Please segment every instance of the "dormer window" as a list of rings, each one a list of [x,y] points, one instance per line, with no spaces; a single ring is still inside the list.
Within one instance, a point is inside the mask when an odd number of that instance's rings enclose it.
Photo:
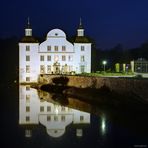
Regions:
[[[58,33],[55,33],[55,36],[58,36]]]

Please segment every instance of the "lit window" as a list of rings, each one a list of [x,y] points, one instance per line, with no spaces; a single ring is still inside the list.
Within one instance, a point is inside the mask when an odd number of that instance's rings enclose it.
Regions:
[[[62,46],[62,51],[66,51],[66,46]]]
[[[83,46],[81,46],[81,51],[84,51],[85,49],[85,47]]]
[[[54,121],[58,121],[58,116],[54,116]]]
[[[58,46],[53,47],[55,48],[55,51],[58,51]]]
[[[40,112],[44,112],[44,106],[40,106]]]
[[[47,116],[47,121],[51,121],[51,116]]]
[[[84,116],[80,116],[80,121],[84,121]]]
[[[64,54],[62,57],[62,61],[66,61],[66,56]]]
[[[26,89],[27,91],[30,90],[30,86],[26,86]]]
[[[30,51],[30,46],[27,45],[26,47],[26,51]]]
[[[45,69],[44,65],[40,65],[40,73],[45,73]]]
[[[26,112],[30,112],[30,107],[28,106],[26,106]]]
[[[65,107],[62,106],[61,111],[65,111]]]
[[[47,46],[47,51],[51,51],[51,46]]]
[[[51,61],[51,56],[49,54],[47,57],[47,61]]]
[[[81,65],[80,69],[81,67],[81,73],[84,73],[85,71],[85,66],[83,65]]]
[[[85,57],[83,56],[81,56],[81,62],[84,62],[85,61]]]
[[[26,77],[26,81],[29,82],[30,81],[30,77]]]
[[[42,54],[40,57],[40,61],[44,61],[44,56]]]
[[[30,95],[26,95],[26,102],[30,102]]]
[[[28,116],[26,116],[26,122],[29,122],[30,121],[30,117]]]
[[[62,115],[61,117],[61,121],[63,121],[64,123],[65,119],[65,116]]]
[[[51,71],[51,66],[49,65],[47,65],[47,73],[50,73]]]
[[[73,61],[73,56],[71,55],[69,55],[68,58],[69,61]]]
[[[26,65],[26,73],[30,73],[30,66],[28,65]]]
[[[47,106],[47,112],[50,112],[51,110],[51,106]]]
[[[30,56],[28,54],[26,57],[26,61],[30,61]]]
[[[57,55],[54,56],[54,60],[56,63],[59,59],[59,56]]]

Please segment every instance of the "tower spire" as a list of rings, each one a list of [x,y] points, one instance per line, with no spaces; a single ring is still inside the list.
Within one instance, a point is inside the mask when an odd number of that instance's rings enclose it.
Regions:
[[[82,24],[82,20],[80,16],[79,28],[78,26],[77,32],[77,36],[84,36],[84,29]]]
[[[28,16],[27,21],[27,27],[30,28],[30,18]]]
[[[28,16],[27,21],[27,26],[25,30],[25,36],[32,36],[32,31],[30,23],[30,20]]]
[[[80,18],[79,29],[83,29],[82,22],[81,16]]]

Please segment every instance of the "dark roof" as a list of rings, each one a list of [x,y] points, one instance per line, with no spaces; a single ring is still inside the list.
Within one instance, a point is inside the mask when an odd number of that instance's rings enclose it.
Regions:
[[[21,40],[20,42],[23,43],[38,43],[38,40],[31,36],[24,36]]]
[[[91,42],[87,37],[83,36],[78,36],[76,37],[74,42],[77,43],[91,43]]]

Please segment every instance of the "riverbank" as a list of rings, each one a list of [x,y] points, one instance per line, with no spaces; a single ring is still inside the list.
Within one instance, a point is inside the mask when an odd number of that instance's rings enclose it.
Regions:
[[[56,93],[56,92],[68,97],[71,97],[91,103],[104,104],[108,104],[112,106],[112,105],[119,106],[137,103],[141,103],[148,104],[148,93],[147,89],[148,83],[148,79],[127,78],[116,78],[100,77],[96,77],[76,76],[70,76],[50,75],[42,75],[44,76],[40,77],[39,82],[38,84],[32,84],[31,86],[37,89],[41,89],[50,93]]]
[[[43,75],[43,76],[39,78],[39,85],[43,85],[48,84],[54,85],[55,84],[54,81],[60,81],[58,82],[57,82],[70,87],[81,88],[92,88],[99,89],[103,87],[104,87],[108,88],[111,92],[115,92],[122,95],[125,94],[125,95],[130,93],[131,94],[135,95],[135,96],[140,98],[141,100],[148,101],[148,93],[147,89],[148,85],[148,79],[146,79],[140,78],[142,79],[134,78],[120,78],[102,77],[96,77],[78,76],[69,76],[51,75]]]

